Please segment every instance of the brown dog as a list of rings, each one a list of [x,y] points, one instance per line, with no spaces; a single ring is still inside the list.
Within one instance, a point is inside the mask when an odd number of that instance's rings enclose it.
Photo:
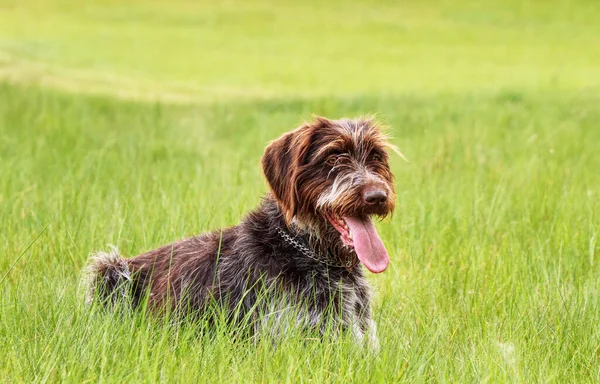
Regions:
[[[388,254],[374,226],[372,216],[384,217],[393,211],[395,198],[392,174],[389,167],[387,150],[392,147],[373,119],[333,120],[319,117],[274,141],[266,148],[262,161],[263,170],[272,192],[266,195],[260,205],[236,226],[186,239],[129,259],[122,258],[116,251],[92,255],[89,271],[89,303],[96,297],[108,303],[125,296],[135,308],[146,297],[149,307],[155,311],[170,308],[186,315],[205,314],[209,305],[214,304],[224,309],[232,322],[251,319],[253,331],[281,332],[285,317],[293,326],[324,332],[328,324],[338,329],[348,329],[361,341],[367,333],[372,345],[377,345],[374,323],[371,318],[370,291],[359,263],[374,273],[384,272],[389,262]]]

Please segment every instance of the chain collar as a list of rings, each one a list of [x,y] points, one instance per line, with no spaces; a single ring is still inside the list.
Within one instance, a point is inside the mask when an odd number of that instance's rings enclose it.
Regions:
[[[277,231],[280,236],[289,244],[306,256],[314,260],[331,267],[344,268],[348,270],[348,271],[352,271],[354,267],[356,267],[359,262],[358,258],[355,260],[349,260],[345,263],[339,263],[329,262],[326,258],[322,258],[317,255],[310,249],[300,241],[296,238],[292,237],[288,232],[281,228],[277,226]]]

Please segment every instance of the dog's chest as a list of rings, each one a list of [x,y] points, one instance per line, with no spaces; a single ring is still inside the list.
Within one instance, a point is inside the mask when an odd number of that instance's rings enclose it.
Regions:
[[[370,300],[367,283],[362,275],[352,276],[345,274],[322,274],[318,276],[314,276],[312,280],[312,291],[305,286],[301,291],[307,296],[299,298],[301,302],[306,304],[308,310],[303,312],[314,318],[310,319],[313,324],[316,318],[347,327],[353,328],[360,323],[360,318],[370,312]]]
[[[329,327],[351,331],[359,341],[365,333],[365,326],[369,320],[370,306],[368,295],[364,295],[368,288],[364,279],[333,279],[322,276],[313,276],[310,282],[291,284],[286,284],[287,289],[284,290],[283,295],[273,295],[268,302],[267,311],[261,315],[261,320],[257,325],[264,331],[277,334],[289,332],[291,327],[318,330],[324,332]]]

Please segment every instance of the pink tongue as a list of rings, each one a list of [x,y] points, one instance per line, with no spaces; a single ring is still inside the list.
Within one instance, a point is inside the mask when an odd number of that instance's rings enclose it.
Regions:
[[[377,273],[383,272],[388,267],[389,261],[389,257],[384,245],[376,230],[371,218],[366,218],[362,220],[352,217],[343,217],[351,232],[355,250],[360,260],[370,272]]]

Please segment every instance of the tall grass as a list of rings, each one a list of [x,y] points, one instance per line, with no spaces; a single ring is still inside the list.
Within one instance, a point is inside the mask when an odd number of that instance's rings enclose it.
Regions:
[[[1,85],[0,90],[0,212],[1,276],[7,275],[0,285],[0,377],[10,382],[53,381],[169,381],[252,382],[491,381],[596,382],[599,378],[600,271],[598,265],[600,160],[599,101],[596,94],[568,92],[552,94],[520,91],[416,96],[305,99],[182,106],[152,105],[55,93],[38,89]],[[258,165],[265,144],[313,113],[335,117],[375,112],[392,127],[393,140],[409,158],[409,164],[396,157],[392,162],[399,196],[395,216],[377,225],[393,259],[387,273],[369,278],[376,289],[375,310],[382,347],[378,355],[369,354],[344,337],[315,341],[293,333],[277,343],[241,341],[222,323],[212,335],[203,334],[197,324],[172,325],[138,313],[86,310],[77,289],[80,271],[89,253],[115,243],[128,256],[186,236],[234,223],[257,202],[266,189]]]

